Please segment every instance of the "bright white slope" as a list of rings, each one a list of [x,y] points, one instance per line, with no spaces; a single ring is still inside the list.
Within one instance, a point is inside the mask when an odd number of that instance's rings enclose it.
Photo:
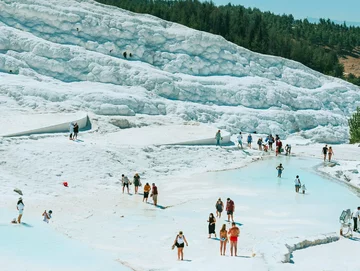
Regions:
[[[10,98],[1,103],[16,104],[26,108],[42,111],[52,110],[71,111],[79,109],[105,115],[133,115],[139,113],[153,115],[177,115],[183,119],[214,123],[232,132],[240,130],[286,135],[297,132],[316,141],[344,142],[348,139],[347,118],[360,102],[359,88],[343,81],[322,75],[296,62],[276,57],[257,54],[228,42],[221,37],[201,32],[145,15],[139,15],[90,1],[70,1],[40,0],[35,2],[30,0],[18,1],[0,1],[0,72],[0,93]],[[134,56],[125,60],[121,54],[126,51]]]

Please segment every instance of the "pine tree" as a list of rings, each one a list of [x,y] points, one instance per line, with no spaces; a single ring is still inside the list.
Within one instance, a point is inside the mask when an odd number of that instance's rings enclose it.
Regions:
[[[357,107],[357,110],[348,121],[350,133],[350,143],[353,144],[359,142],[360,142],[360,107]]]

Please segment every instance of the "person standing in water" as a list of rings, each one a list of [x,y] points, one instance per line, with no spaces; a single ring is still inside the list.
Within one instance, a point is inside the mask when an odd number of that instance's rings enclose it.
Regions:
[[[360,220],[360,206],[356,209],[358,210],[354,209],[356,210],[352,213],[352,217],[354,222],[354,226],[353,231],[356,232],[358,231],[358,220]]]
[[[240,148],[243,149],[242,141],[243,137],[241,132],[239,132],[239,135],[237,137],[238,143],[238,147],[242,147]]]
[[[328,161],[331,162],[331,159],[334,154],[332,147],[330,146],[328,150]]]
[[[222,139],[221,135],[221,131],[219,129],[215,136],[216,142],[216,146],[220,146],[221,145],[220,142]]]
[[[237,256],[237,246],[238,238],[240,234],[240,230],[237,226],[236,228],[236,225],[233,221],[232,226],[231,228],[230,228],[228,233],[230,237],[230,249],[231,255],[232,257],[235,253],[235,256]]]
[[[228,240],[228,236],[226,228],[226,224],[223,224],[222,228],[221,228],[219,236],[220,236],[220,252],[222,256],[225,256],[226,251],[226,247]]]
[[[322,151],[324,158],[324,163],[326,161],[326,157],[327,155],[328,149],[327,145],[325,145],[322,150]]]
[[[281,178],[282,174],[282,173],[284,169],[281,163],[280,162],[279,166],[276,167],[276,168],[278,171],[278,176],[277,177]]]
[[[252,140],[252,136],[250,133],[247,138],[248,147],[251,149]]]
[[[146,183],[146,185],[144,187],[144,193],[143,202],[145,201],[147,203],[148,198],[150,190],[151,190],[151,188],[149,184],[150,183]]]
[[[214,234],[216,239],[215,225],[216,227],[216,219],[214,217],[213,213],[210,213],[209,218],[207,221],[209,223],[208,226],[209,237],[207,238],[211,238],[211,234]]]
[[[135,189],[135,194],[139,193],[138,192],[138,187],[142,185],[141,184],[140,177],[138,173],[137,172],[134,176],[133,180]]]
[[[17,223],[19,223],[20,225],[21,221],[23,214],[24,208],[24,204],[22,198],[23,197],[20,197],[17,203],[17,210],[19,211],[18,220],[17,218]]]
[[[155,206],[157,206],[158,190],[156,185],[155,184],[154,182],[152,185],[152,192],[151,197],[153,198],[153,202]]]
[[[184,253],[183,255],[184,244],[186,244],[187,247],[188,245],[188,243],[182,231],[180,231],[178,235],[176,237],[173,244],[172,248],[173,250],[176,245],[178,252],[177,250],[178,260],[183,260]]]
[[[216,217],[221,218],[221,214],[224,208],[224,205],[220,197],[216,203],[215,208],[216,206]]]
[[[301,185],[301,183],[298,175],[297,174],[295,181],[294,179],[295,187],[295,191],[298,193],[300,189]]]
[[[229,198],[227,198],[226,211],[227,211],[228,219],[229,223],[230,221],[230,217],[232,221],[233,222],[234,222],[233,215],[233,214],[235,210],[235,205],[233,201]]]

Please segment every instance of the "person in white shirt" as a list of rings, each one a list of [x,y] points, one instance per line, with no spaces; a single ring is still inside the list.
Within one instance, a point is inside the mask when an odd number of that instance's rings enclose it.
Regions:
[[[22,197],[20,197],[17,203],[17,209],[19,212],[18,218],[17,221],[19,223],[21,223],[21,219],[23,214],[24,206],[24,204],[22,200]]]
[[[357,223],[359,218],[360,220],[360,205],[357,209],[356,211],[356,208],[352,215],[354,223],[354,226],[353,231],[358,231],[358,227]]]
[[[297,174],[295,181],[294,179],[295,187],[295,191],[298,192],[299,192],[301,185],[301,183],[298,175]]]
[[[243,149],[242,140],[243,136],[242,138],[242,134],[241,131],[237,137],[238,143],[238,147],[242,147],[240,148]]]

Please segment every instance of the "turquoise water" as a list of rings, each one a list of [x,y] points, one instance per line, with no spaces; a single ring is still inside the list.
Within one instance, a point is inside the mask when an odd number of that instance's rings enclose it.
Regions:
[[[37,219],[26,218],[27,225],[10,224],[10,220],[14,217],[10,213],[2,209],[0,212],[0,238],[1,242],[0,249],[0,262],[2,264],[1,270],[14,270],[14,268],[20,268],[27,271],[34,270],[38,271],[43,270],[74,270],[78,271],[117,270],[130,270],[118,263],[109,255],[102,251],[92,249],[78,242],[64,236],[54,231],[49,224],[41,221],[41,216]]]
[[[324,166],[320,160],[291,157],[278,157],[280,158],[268,159],[253,163],[241,169],[237,170],[210,173],[206,176],[212,181],[217,183],[216,188],[227,189],[228,193],[220,193],[224,201],[228,197],[233,199],[236,205],[235,220],[251,228],[256,234],[262,235],[271,231],[283,236],[305,235],[332,232],[338,232],[339,226],[339,217],[343,209],[353,209],[360,204],[360,199],[355,191],[345,185],[317,174],[314,168],[319,165]],[[306,185],[307,190],[305,195],[295,192],[294,182],[296,175],[299,175],[301,182]],[[284,170],[281,178],[277,177],[276,165],[283,164]]]

